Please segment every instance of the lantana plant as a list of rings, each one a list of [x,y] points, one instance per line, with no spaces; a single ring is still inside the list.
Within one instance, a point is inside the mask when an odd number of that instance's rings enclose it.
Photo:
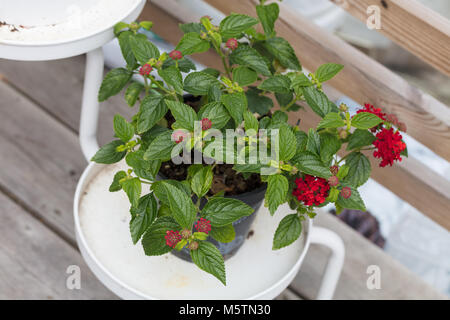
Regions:
[[[344,66],[332,63],[322,65],[313,73],[305,74],[291,45],[275,32],[274,25],[279,13],[278,4],[256,5],[257,18],[233,13],[216,25],[206,15],[197,22],[179,25],[184,34],[172,52],[161,52],[139,29],[151,29],[151,22],[117,24],[115,30],[127,67],[114,69],[106,75],[99,93],[99,100],[103,101],[125,89],[125,101],[131,107],[140,106],[130,121],[119,115],[114,116],[115,140],[103,146],[91,160],[99,163],[110,164],[125,160],[129,170],[117,172],[110,187],[111,192],[124,190],[131,204],[130,237],[135,244],[141,241],[146,254],[152,256],[188,248],[193,262],[201,269],[213,275],[226,285],[225,261],[215,245],[208,241],[209,237],[226,244],[235,238],[233,222],[252,214],[254,210],[242,201],[226,197],[225,190],[212,192],[214,168],[222,163],[231,164],[233,171],[246,177],[256,173],[267,186],[264,204],[273,216],[281,204],[288,203],[291,212],[282,219],[273,237],[273,249],[278,250],[291,244],[301,236],[303,220],[315,217],[315,208],[334,203],[338,213],[344,208],[366,210],[357,188],[367,181],[371,172],[371,165],[366,155],[370,151],[381,160],[380,167],[392,164],[406,154],[406,146],[399,131],[407,128],[393,115],[388,115],[368,104],[352,116],[344,103],[338,106],[327,98],[321,85],[337,75]],[[190,164],[185,180],[157,179],[162,163],[175,159],[192,160],[192,154],[206,156],[198,163]],[[223,72],[210,68],[198,71],[188,56],[212,49],[219,55],[223,63]],[[298,118],[299,103],[306,105],[321,118],[317,127],[302,131],[298,125]],[[185,105],[184,93],[198,97],[198,106]],[[224,137],[229,130],[238,133],[230,141]],[[260,151],[270,151],[270,157],[259,156]],[[191,151],[191,156],[179,156]]]

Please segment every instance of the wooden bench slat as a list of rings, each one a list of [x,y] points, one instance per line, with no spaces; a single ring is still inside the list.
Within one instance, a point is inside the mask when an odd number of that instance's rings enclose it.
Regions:
[[[80,254],[73,248],[6,196],[0,192],[0,210],[1,214],[0,235],[0,284],[0,299],[118,299],[98,281],[84,262]],[[66,287],[67,268],[72,265],[80,267],[80,290],[70,290]]]
[[[450,21],[431,9],[420,3],[415,0],[386,0],[384,6],[380,3],[376,3],[372,0],[329,0],[344,9],[361,21],[366,22],[369,16],[367,12],[368,7],[375,4],[379,7],[381,18],[381,29],[377,30],[416,56],[434,67],[446,75],[450,75],[450,66],[449,62],[450,54]]]

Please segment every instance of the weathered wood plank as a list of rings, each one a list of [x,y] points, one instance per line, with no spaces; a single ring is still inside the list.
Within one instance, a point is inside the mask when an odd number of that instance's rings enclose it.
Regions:
[[[417,299],[449,299],[444,295],[438,292],[398,262],[346,225],[330,214],[323,211],[314,219],[314,224],[334,231],[343,239],[346,250],[346,255],[343,270],[335,294],[334,299]],[[291,283],[291,287],[303,297],[312,300],[316,296],[328,257],[329,250],[317,245],[312,245],[295,280]],[[371,265],[378,265],[381,271],[381,289],[368,289],[366,284],[369,276],[366,269]]]
[[[409,84],[402,78],[347,43],[322,29],[281,3],[280,8],[280,17],[276,26],[279,35],[285,38],[290,42],[304,66],[310,70],[314,70],[322,64],[331,62],[344,64],[345,68],[339,75],[330,81],[331,85],[354,100],[361,104],[369,102],[391,113],[397,114],[408,126],[408,133],[445,159],[450,160],[450,109],[434,98]],[[255,16],[254,0],[230,0],[226,1],[214,0],[205,1],[227,14],[233,11]]]
[[[294,292],[288,288],[289,289],[285,289],[279,296],[274,299],[276,300],[304,300]]]
[[[0,277],[0,299],[118,299],[101,284],[90,271],[78,252],[19,206],[13,202],[0,191],[0,210],[1,214],[0,235]],[[68,267],[73,265],[80,267],[80,289],[69,290],[66,285],[67,278],[70,274],[66,273]]]
[[[450,66],[449,62],[450,52],[450,22],[438,13],[418,2],[414,0],[387,0],[382,4],[375,3],[380,10],[381,22],[381,29],[377,30],[413,54],[445,74],[450,76]],[[329,0],[344,9],[361,21],[366,22],[368,18],[367,9],[375,4],[373,0]]]
[[[391,168],[379,168],[376,160],[370,157],[373,169],[371,177],[441,225],[450,230],[450,220],[448,217],[448,209],[450,206],[450,195],[447,191],[450,187],[449,181],[439,175],[413,158],[405,159],[401,165],[397,165]],[[155,20],[155,27],[159,22],[165,26],[158,31],[164,38],[173,43],[177,42],[178,38],[173,36],[171,31],[168,30],[176,29],[180,21],[184,23],[195,19],[194,13],[188,12],[179,13],[176,9],[176,2],[172,0],[156,0],[154,5],[151,6],[151,10],[145,11],[142,16],[143,19],[159,19],[160,15],[164,17],[164,21],[159,20]],[[290,121],[293,125],[301,118],[301,128],[308,131],[308,128],[317,126],[320,119],[307,106],[304,110],[290,114]],[[216,68],[221,65],[220,59],[211,60],[207,60],[200,56],[194,57],[207,66]],[[326,85],[330,98],[337,98],[343,95]],[[157,6],[163,6],[171,12],[171,14],[166,13]]]

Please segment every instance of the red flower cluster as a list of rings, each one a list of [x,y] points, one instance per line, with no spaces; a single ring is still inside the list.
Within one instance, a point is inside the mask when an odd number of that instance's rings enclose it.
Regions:
[[[402,140],[402,135],[398,131],[394,132],[393,128],[387,129],[384,128],[376,134],[377,140],[373,144],[378,149],[373,152],[374,157],[383,159],[381,163],[380,162],[380,167],[384,167],[388,165],[392,166],[393,162],[396,160],[401,161],[402,159],[400,155],[402,151],[406,150],[406,144]]]
[[[145,76],[143,75],[147,76],[149,75],[153,68],[152,67],[150,64],[145,64],[145,65],[141,67],[139,71],[140,75]]]
[[[170,247],[174,248],[177,244],[182,238],[182,237],[179,232],[180,231],[168,230],[165,235],[166,245],[170,246]]]
[[[181,52],[177,50],[174,50],[169,53],[169,57],[173,59],[174,60],[178,60],[183,58],[183,56]]]
[[[234,38],[229,38],[231,39],[228,39],[226,43],[226,47],[232,50],[238,49],[237,48],[239,44],[238,41]]]
[[[210,221],[205,219],[206,218],[201,218],[196,222],[195,227],[198,232],[203,232],[207,234],[211,229],[211,223]]]
[[[299,201],[303,201],[305,205],[309,206],[314,204],[315,205],[319,205],[323,203],[328,196],[328,192],[330,187],[326,179],[321,178],[308,175],[305,175],[305,179],[297,178],[295,182],[297,186],[293,191],[293,195],[296,196]]]
[[[204,131],[210,129],[212,126],[212,122],[211,120],[207,118],[203,118],[201,122],[203,132]]]

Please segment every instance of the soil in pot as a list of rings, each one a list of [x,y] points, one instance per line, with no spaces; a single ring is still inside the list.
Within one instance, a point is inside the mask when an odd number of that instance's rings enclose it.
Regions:
[[[235,239],[229,243],[220,243],[210,237],[207,239],[218,247],[225,259],[229,258],[237,252],[244,242],[247,237],[252,234],[251,225],[255,217],[255,214],[263,202],[266,189],[266,184],[262,182],[258,174],[252,174],[246,178],[242,173],[239,173],[232,169],[232,165],[226,164],[218,164],[213,169],[214,176],[211,189],[208,195],[211,196],[224,191],[224,196],[240,200],[252,207],[256,211],[251,215],[240,219],[232,223],[235,229],[236,235]],[[181,181],[186,179],[190,164],[182,164],[176,165],[171,161],[161,164],[160,175],[166,179],[172,179]],[[193,107],[197,112],[199,108],[200,99],[187,94],[184,98],[184,102]],[[187,261],[191,261],[190,254],[188,249],[184,249],[180,251],[172,251],[173,254]],[[169,112],[166,117],[168,127],[175,121]],[[207,200],[202,199],[201,209]]]

